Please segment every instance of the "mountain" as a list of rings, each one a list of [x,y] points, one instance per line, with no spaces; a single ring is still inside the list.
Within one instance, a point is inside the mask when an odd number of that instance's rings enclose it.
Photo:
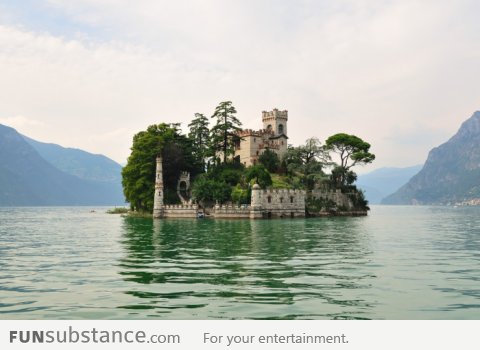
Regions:
[[[39,152],[14,129],[0,124],[0,206],[37,206],[44,205],[48,206],[55,205],[116,205],[124,203],[123,195],[117,184],[110,181],[96,181],[72,175],[60,170],[41,156]]]
[[[79,149],[67,148],[51,143],[45,143],[37,141],[22,135],[23,137],[39,154],[43,158],[59,170],[86,180],[116,183],[121,187],[121,172],[122,166],[114,161],[102,155],[92,154]]]
[[[382,199],[398,190],[403,185],[407,183],[410,178],[419,172],[423,165],[416,165],[410,167],[402,168],[386,167],[378,169],[366,174],[359,175],[356,183],[358,188],[362,189],[365,193],[365,195],[370,204],[380,204]]]
[[[461,126],[458,132],[448,141],[430,151],[426,162],[422,170],[396,192],[383,200],[382,204],[446,204],[466,201],[480,197],[480,111],[477,111],[467,120]]]

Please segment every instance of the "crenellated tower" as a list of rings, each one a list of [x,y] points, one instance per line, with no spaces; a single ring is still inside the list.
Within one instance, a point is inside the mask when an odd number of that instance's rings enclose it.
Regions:
[[[164,192],[163,194],[164,189],[163,184],[163,168],[162,161],[163,161],[161,156],[157,156],[156,161],[156,169],[155,188],[154,201],[153,218],[159,218],[163,217],[164,201]]]
[[[287,110],[281,111],[275,108],[271,111],[263,111],[262,116],[263,128],[268,130],[272,130],[275,136],[283,135],[287,135],[287,130],[288,112]]]

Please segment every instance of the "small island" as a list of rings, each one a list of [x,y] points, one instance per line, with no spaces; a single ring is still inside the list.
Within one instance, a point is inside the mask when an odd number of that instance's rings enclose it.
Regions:
[[[366,216],[369,208],[363,193],[354,184],[357,177],[352,166],[371,163],[376,157],[370,152],[370,144],[355,135],[340,133],[330,136],[323,145],[317,137],[309,138],[304,144],[296,147],[289,144],[287,131],[288,111],[275,109],[262,112],[263,128],[258,130],[242,129],[231,101],[219,103],[212,116],[216,123],[210,129],[209,119],[198,112],[189,125],[189,135],[182,134],[179,123],[153,125],[135,135],[133,139],[132,152],[122,172],[122,182],[125,196],[131,207],[131,211],[137,213],[153,213],[153,218],[191,218],[204,217],[234,219],[291,218],[329,216]],[[338,158],[339,162],[332,161],[332,156]]]

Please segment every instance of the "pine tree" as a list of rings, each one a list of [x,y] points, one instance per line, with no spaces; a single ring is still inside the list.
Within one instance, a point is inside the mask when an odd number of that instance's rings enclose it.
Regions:
[[[205,158],[207,157],[209,136],[209,121],[207,117],[200,113],[195,113],[194,119],[188,124],[189,130],[188,138],[192,141],[194,151],[194,155],[198,162],[205,166]]]
[[[226,163],[227,157],[232,154],[234,154],[235,148],[235,143],[239,141],[239,138],[237,132],[241,130],[241,122],[237,119],[235,115],[237,112],[231,101],[226,101],[220,103],[216,108],[214,113],[211,118],[216,118],[217,122],[215,126],[213,126],[210,132],[211,134],[211,148],[214,154],[221,151],[223,155],[223,162]]]

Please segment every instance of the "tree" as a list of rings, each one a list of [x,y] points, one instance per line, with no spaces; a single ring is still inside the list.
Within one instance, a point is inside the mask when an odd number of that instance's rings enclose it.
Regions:
[[[298,154],[303,164],[305,165],[315,161],[323,163],[330,161],[330,157],[324,146],[322,146],[320,140],[315,137],[307,139],[304,145],[298,147]]]
[[[270,172],[276,172],[278,169],[280,165],[280,161],[277,154],[269,149],[266,149],[259,157],[259,163],[265,166],[266,169]]]
[[[181,170],[189,171],[194,175],[201,171],[199,165],[192,156],[192,145],[190,140],[184,135],[180,134],[179,124],[163,124],[153,125],[149,126],[146,131],[142,131],[134,135],[130,154],[127,164],[122,170],[122,183],[124,194],[132,209],[140,211],[153,211],[156,159],[157,155],[162,155],[163,159],[163,166],[165,199],[173,198],[177,197],[169,194],[175,193],[177,180]]]
[[[334,184],[342,184],[346,186],[353,185],[353,184],[357,179],[357,174],[354,172],[350,170],[346,170],[342,167],[337,165],[332,169],[330,178]]]
[[[223,203],[229,200],[231,195],[232,187],[223,181],[218,181],[209,177],[208,174],[200,174],[196,179],[192,187],[192,195],[195,200],[204,204],[208,204],[209,202],[213,202],[218,201],[219,203]]]
[[[209,136],[209,121],[207,117],[200,113],[195,113],[194,119],[188,124],[189,130],[188,138],[192,140],[193,150],[195,156],[200,163],[204,165],[206,156],[207,156]]]
[[[330,164],[330,157],[325,147],[321,145],[321,143],[318,138],[313,137],[306,140],[305,144],[297,147],[288,146],[287,153],[284,159],[283,164],[289,174],[299,176],[303,184],[308,190],[312,190],[317,183],[324,181],[326,177],[323,171],[324,167]]]
[[[216,125],[212,127],[210,132],[211,136],[211,148],[213,153],[222,152],[223,156],[223,162],[226,163],[228,156],[234,154],[235,144],[239,139],[237,132],[241,130],[241,122],[234,116],[237,112],[231,101],[226,101],[220,103],[216,108],[214,113],[211,118],[216,118],[217,120]]]
[[[347,185],[353,183],[356,177],[355,173],[351,172],[350,169],[357,164],[367,164],[373,162],[375,155],[369,152],[370,148],[370,144],[364,141],[360,138],[356,136],[343,133],[339,133],[329,137],[326,141],[326,149],[338,154],[340,158],[340,164],[334,169],[336,173],[335,178],[338,185]]]
[[[255,165],[247,168],[246,171],[245,176],[247,181],[250,182],[251,180],[255,180],[255,181],[260,187],[265,188],[272,185],[272,180],[270,174],[266,168],[262,165]]]
[[[250,192],[248,188],[244,188],[239,184],[238,184],[232,189],[231,198],[234,203],[241,204],[247,204],[250,202],[251,196]]]
[[[326,140],[326,149],[339,154],[341,162],[340,166],[345,169],[348,170],[357,164],[366,164],[370,163],[375,159],[375,155],[369,152],[370,144],[364,141],[360,138],[356,136],[343,133],[339,133],[331,136]]]

